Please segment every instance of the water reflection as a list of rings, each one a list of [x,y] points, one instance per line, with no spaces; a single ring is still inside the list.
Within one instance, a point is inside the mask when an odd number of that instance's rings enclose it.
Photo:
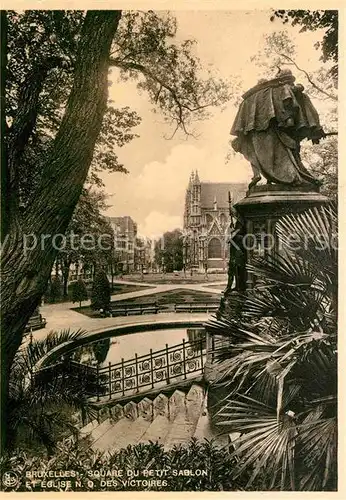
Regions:
[[[130,334],[113,338],[111,339],[111,343],[107,357],[100,367],[106,366],[111,362],[112,364],[120,362],[122,358],[126,360],[134,357],[136,353],[139,356],[148,354],[151,348],[154,351],[164,349],[166,345],[171,346],[181,343],[183,340],[188,341],[194,341],[199,339],[205,335],[204,329],[198,328],[192,328],[186,329],[178,328],[180,329],[161,330]]]

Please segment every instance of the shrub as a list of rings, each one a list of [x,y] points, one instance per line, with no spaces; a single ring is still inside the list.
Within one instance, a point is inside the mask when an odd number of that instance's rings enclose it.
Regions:
[[[62,295],[62,284],[60,278],[56,276],[52,278],[50,285],[48,289],[48,301],[52,303],[54,303],[60,299],[61,299]]]
[[[59,488],[58,481],[65,478],[55,479],[55,484],[50,487],[43,488],[39,482],[30,486],[26,482],[25,473],[33,470],[46,471],[75,471],[79,478],[80,484],[72,478],[71,491],[124,491],[128,490],[143,491],[220,491],[224,490],[231,491],[243,489],[240,483],[230,479],[230,471],[234,465],[234,461],[227,451],[216,447],[213,443],[206,440],[202,442],[193,440],[183,447],[176,447],[169,451],[164,451],[163,446],[157,443],[139,444],[121,450],[110,455],[103,455],[90,449],[86,444],[85,440],[60,444],[58,451],[50,460],[37,456],[30,456],[22,452],[0,459],[1,473],[10,470],[17,474],[20,480],[16,487],[10,490],[23,491],[65,491],[64,487]],[[90,477],[85,473],[89,470],[123,470],[123,477],[93,477],[91,487]],[[202,471],[203,475],[179,475],[178,471]],[[136,476],[131,477],[137,481],[131,483],[127,483],[131,473],[135,472]],[[106,487],[100,482],[105,479],[113,481]],[[145,475],[144,470],[154,470],[154,476]],[[164,471],[159,474],[155,475],[157,470]]]
[[[85,282],[81,279],[77,279],[79,280],[71,284],[71,298],[73,303],[78,302],[79,302],[79,307],[81,307],[81,302],[87,300],[88,300],[88,296],[87,289]]]
[[[106,274],[104,271],[99,271],[96,275],[93,284],[91,298],[91,308],[94,310],[102,310],[107,311],[109,308],[111,297],[110,284]]]

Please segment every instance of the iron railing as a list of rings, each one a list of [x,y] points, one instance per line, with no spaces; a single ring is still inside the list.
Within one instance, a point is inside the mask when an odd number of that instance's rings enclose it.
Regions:
[[[182,343],[172,346],[166,344],[166,348],[153,352],[151,348],[149,354],[139,356],[136,354],[134,358],[127,360],[122,359],[121,362],[114,364],[109,363],[108,367],[101,368],[97,367],[97,372],[98,378],[105,389],[101,394],[97,394],[97,400],[108,398],[131,396],[149,389],[153,389],[160,388],[166,385],[186,380],[191,377],[203,372],[206,356],[206,340],[202,338],[196,341],[190,342],[183,339]]]

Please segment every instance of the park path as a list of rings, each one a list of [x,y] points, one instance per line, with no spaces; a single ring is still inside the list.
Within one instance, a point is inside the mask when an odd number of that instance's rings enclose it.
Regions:
[[[91,318],[72,309],[77,306],[71,302],[66,302],[55,304],[45,304],[41,306],[40,311],[47,321],[47,325],[45,329],[36,330],[33,334],[34,338],[44,338],[50,330],[59,330],[68,329],[75,330],[79,328],[90,332],[117,325],[122,325],[147,322],[152,323],[163,320],[168,320],[175,316],[181,320],[196,319],[203,319],[204,322],[211,316],[203,312],[200,316],[196,313],[159,313],[156,315],[134,316],[130,316],[107,318]],[[124,284],[131,284],[141,286],[151,286],[149,288],[121,294],[112,295],[112,301],[117,301],[152,295],[159,293],[181,289],[214,293],[220,298],[222,290],[211,287],[212,283],[196,284],[163,284],[153,285],[149,283],[139,283],[122,280],[116,280],[115,283]],[[226,285],[226,282],[218,282],[214,285]],[[86,301],[82,305],[89,305],[91,301]]]

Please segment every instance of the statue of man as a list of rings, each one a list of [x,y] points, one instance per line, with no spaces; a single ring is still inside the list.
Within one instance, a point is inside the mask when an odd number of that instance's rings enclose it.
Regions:
[[[253,171],[253,177],[249,187],[250,188],[258,183],[262,176],[267,179],[267,183],[277,183],[295,186],[304,185],[316,186],[322,184],[303,165],[300,155],[300,142],[304,139],[310,139],[314,143],[318,143],[325,135],[319,121],[319,116],[310,99],[304,92],[304,87],[299,84],[294,84],[295,78],[289,69],[280,70],[276,78],[271,80],[261,80],[258,84],[243,95],[243,100],[240,106],[231,130],[231,134],[237,136],[232,142],[232,146],[235,151],[241,153],[251,164]]]

